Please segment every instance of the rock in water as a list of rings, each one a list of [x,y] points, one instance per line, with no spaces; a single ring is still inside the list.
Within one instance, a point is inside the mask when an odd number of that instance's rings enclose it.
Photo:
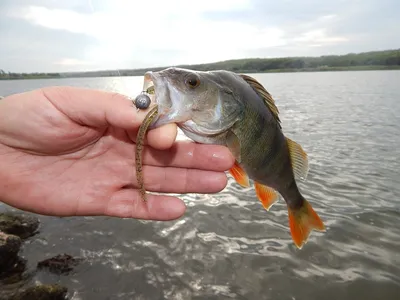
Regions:
[[[0,233],[0,274],[5,273],[14,266],[18,259],[18,253],[20,249],[22,243],[21,239],[17,236],[11,235],[1,232]]]
[[[23,274],[26,269],[26,260],[18,256],[22,241],[18,236],[11,235],[1,232],[0,233],[0,299],[3,299],[2,294],[3,290],[2,285],[14,284],[19,282],[22,280]]]
[[[46,269],[51,272],[53,273],[60,274],[68,273],[73,270],[73,267],[78,265],[84,259],[80,258],[75,258],[67,254],[62,254],[42,261],[38,263],[37,267],[39,270],[42,269]]]
[[[23,214],[5,213],[0,213],[0,230],[8,234],[12,234],[18,236],[23,239],[30,237],[36,233],[39,226],[39,222],[38,218],[31,216]]]
[[[10,300],[63,300],[67,299],[67,293],[68,291],[66,287],[56,284],[50,285],[39,285],[30,287],[23,291],[14,295]]]

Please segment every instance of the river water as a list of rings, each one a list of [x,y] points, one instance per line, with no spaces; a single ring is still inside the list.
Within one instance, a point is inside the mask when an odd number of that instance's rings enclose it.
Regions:
[[[87,261],[66,276],[53,275],[43,272],[38,273],[27,282],[60,283],[68,287],[71,299],[205,299],[354,300],[396,300],[400,297],[400,72],[396,71],[259,74],[253,75],[272,93],[280,110],[284,133],[301,144],[309,155],[310,169],[307,181],[299,184],[303,193],[323,219],[327,227],[327,233],[312,233],[306,246],[300,251],[293,245],[288,227],[286,207],[282,199],[268,212],[263,209],[252,188],[243,189],[230,178],[226,189],[215,195],[188,194],[183,197],[188,207],[186,214],[179,220],[168,222],[156,222],[102,217],[72,218],[41,217],[40,233],[26,242],[21,254],[27,259],[31,272],[39,260],[62,253],[86,257]],[[0,96],[50,85],[68,85],[117,91],[134,97],[141,89],[142,77],[114,77],[71,79],[0,81]],[[12,209],[0,204],[0,211]]]

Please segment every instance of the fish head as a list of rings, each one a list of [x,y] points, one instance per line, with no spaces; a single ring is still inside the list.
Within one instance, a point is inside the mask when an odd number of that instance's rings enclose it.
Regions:
[[[150,125],[150,129],[171,123],[175,123],[185,132],[189,132],[203,136],[215,135],[225,131],[231,127],[237,119],[241,110],[239,109],[240,103],[229,85],[225,84],[221,81],[216,73],[196,71],[180,68],[170,68],[154,72],[149,71],[145,73],[143,90],[154,89],[154,101],[158,106],[158,115]]]

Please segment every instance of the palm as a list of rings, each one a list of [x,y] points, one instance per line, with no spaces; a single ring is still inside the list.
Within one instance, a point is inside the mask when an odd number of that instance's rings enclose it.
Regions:
[[[17,112],[16,106],[24,106],[23,122],[21,112],[19,118],[9,113],[3,122],[18,122],[18,126],[8,126],[9,130],[0,131],[0,170],[12,170],[12,174],[1,174],[1,182],[8,190],[5,202],[19,202],[19,207],[44,214],[71,215],[109,215],[158,219],[170,219],[174,217],[175,212],[168,213],[169,206],[173,204],[178,205],[175,198],[164,196],[150,196],[146,204],[141,200],[137,189],[134,162],[135,145],[133,141],[137,127],[133,122],[126,126],[129,130],[120,128],[111,123],[124,122],[120,119],[113,121],[112,113],[109,117],[103,115],[97,116],[94,108],[92,116],[80,115],[74,106],[83,103],[66,101],[62,97],[55,101],[50,95],[40,94],[35,101],[5,102],[4,111],[7,105],[14,107],[10,112]],[[148,191],[180,193],[201,191],[212,192],[220,190],[221,184],[214,184],[222,181],[221,173],[212,172],[227,169],[226,165],[216,164],[208,171],[200,171],[201,166],[207,168],[212,162],[212,155],[194,155],[195,147],[203,147],[189,143],[176,144],[166,151],[158,150],[149,147],[145,148],[144,161],[145,186]],[[158,136],[158,141],[163,140]]]

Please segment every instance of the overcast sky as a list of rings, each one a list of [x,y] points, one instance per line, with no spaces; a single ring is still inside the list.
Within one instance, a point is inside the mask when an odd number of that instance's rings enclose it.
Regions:
[[[58,0],[0,0],[0,69],[17,72],[43,72],[133,68],[201,63],[237,58],[256,57],[308,56],[400,48],[400,1],[396,0],[213,0],[188,1],[180,0]]]

